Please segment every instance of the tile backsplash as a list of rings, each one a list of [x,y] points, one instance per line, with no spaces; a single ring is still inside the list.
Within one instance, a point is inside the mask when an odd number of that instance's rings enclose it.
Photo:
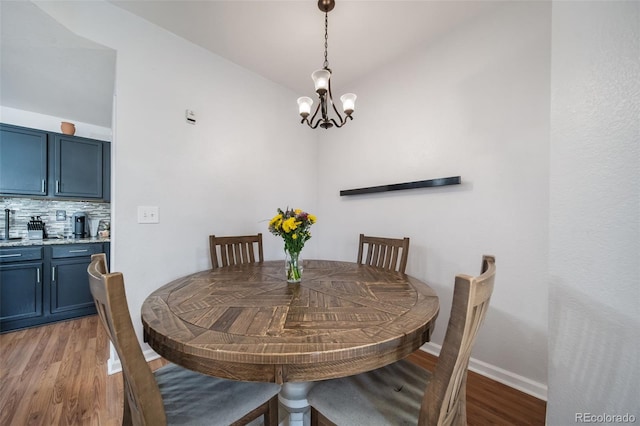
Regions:
[[[27,223],[34,217],[39,216],[45,224],[45,228],[49,237],[59,236],[61,237],[68,236],[73,232],[72,215],[77,212],[86,212],[89,219],[101,219],[110,220],[110,204],[84,201],[63,201],[47,199],[37,199],[6,197],[0,197],[1,212],[0,217],[0,236],[4,238],[5,220],[5,209],[10,209],[10,237],[27,237]],[[55,220],[57,210],[64,210],[66,214],[66,219],[62,221]]]

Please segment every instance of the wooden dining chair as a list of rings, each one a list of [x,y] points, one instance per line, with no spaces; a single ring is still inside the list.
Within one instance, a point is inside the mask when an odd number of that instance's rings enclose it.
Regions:
[[[483,256],[481,276],[456,275],[451,313],[443,345],[433,374],[405,359],[379,369],[349,377],[318,382],[311,390],[307,398],[311,407],[311,425],[317,425],[411,425],[429,426],[442,425],[466,425],[466,390],[467,370],[471,351],[479,329],[485,317],[493,289],[496,270],[494,256]]]
[[[220,379],[191,371],[174,364],[168,364],[152,372],[145,359],[134,330],[126,298],[122,273],[107,273],[105,254],[97,254],[92,256],[88,271],[91,292],[101,321],[118,354],[122,366],[124,387],[123,425],[139,425],[160,426],[170,424],[243,425],[264,415],[264,425],[274,426],[278,424],[278,393],[281,386],[273,383],[254,383]]]
[[[402,238],[385,238],[381,237],[367,236],[360,234],[359,239],[359,246],[357,263],[370,265],[390,271],[395,271],[405,273],[407,263],[410,239],[408,237]],[[365,255],[365,245],[367,246]]]
[[[232,265],[262,262],[264,261],[262,239],[262,232],[256,235],[215,237],[215,235],[210,235],[209,238],[211,262],[214,269],[225,266]]]

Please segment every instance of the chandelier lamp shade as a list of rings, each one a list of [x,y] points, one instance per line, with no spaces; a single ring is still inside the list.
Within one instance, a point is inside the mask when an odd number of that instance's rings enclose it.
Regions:
[[[346,124],[348,119],[353,120],[352,114],[355,108],[356,95],[352,93],[348,93],[341,96],[340,99],[344,116],[339,112],[334,103],[331,88],[331,82],[332,72],[329,67],[327,50],[328,48],[328,12],[332,10],[335,6],[335,0],[318,0],[318,8],[325,13],[325,33],[324,56],[323,68],[312,73],[311,77],[314,83],[315,91],[319,98],[319,102],[310,118],[312,107],[314,101],[309,97],[300,97],[297,101],[300,114],[302,118],[301,123],[305,123],[315,130],[319,126],[325,129],[335,126],[339,128]],[[331,117],[332,112],[335,113],[335,117]]]

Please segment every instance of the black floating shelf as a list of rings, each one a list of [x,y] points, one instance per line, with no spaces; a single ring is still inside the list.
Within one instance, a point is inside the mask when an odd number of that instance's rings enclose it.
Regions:
[[[381,192],[421,188],[443,186],[461,184],[461,176],[453,176],[455,177],[450,177],[402,183],[361,188],[356,189],[342,190],[340,192],[340,196],[344,196],[366,194]]]

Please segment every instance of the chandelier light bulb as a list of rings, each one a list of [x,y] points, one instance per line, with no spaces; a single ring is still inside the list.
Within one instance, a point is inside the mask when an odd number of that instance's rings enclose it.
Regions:
[[[329,80],[331,75],[329,71],[325,69],[321,69],[314,72],[311,76],[314,82],[316,94],[317,93],[320,95],[324,94],[327,92],[329,85]]]
[[[340,99],[343,105],[343,111],[349,116],[352,114],[355,108],[355,102],[357,97],[355,94],[351,93],[347,93],[347,94],[342,95]]]
[[[297,101],[299,108],[299,112],[302,117],[306,117],[310,114],[312,103],[313,105],[313,101],[311,98],[307,97],[300,97]]]

